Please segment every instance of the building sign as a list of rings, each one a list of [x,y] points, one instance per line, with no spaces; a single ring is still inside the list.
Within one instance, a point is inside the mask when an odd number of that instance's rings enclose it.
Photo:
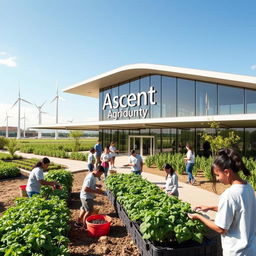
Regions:
[[[155,93],[158,93],[157,92],[152,85],[149,90],[150,91],[144,92],[146,91],[136,93],[124,94],[120,96],[115,96],[112,98],[110,93],[106,93],[103,103],[102,110],[105,110],[107,106],[109,109],[107,116],[108,119],[116,120],[120,118],[135,118],[133,117],[141,118],[145,119],[148,115],[149,109],[144,107],[146,106],[158,104],[155,101]],[[140,107],[139,108],[133,109],[135,107]]]

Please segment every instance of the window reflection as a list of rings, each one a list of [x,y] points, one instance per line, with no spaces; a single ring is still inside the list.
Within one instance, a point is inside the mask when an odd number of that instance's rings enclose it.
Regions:
[[[246,89],[245,91],[246,95],[245,93],[246,99],[246,113],[256,113],[256,91],[254,90],[250,90]]]

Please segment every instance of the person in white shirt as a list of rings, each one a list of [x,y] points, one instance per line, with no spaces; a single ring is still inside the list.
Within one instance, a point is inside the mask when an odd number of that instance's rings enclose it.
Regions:
[[[90,216],[92,214],[94,206],[94,202],[95,194],[98,194],[105,195],[105,193],[101,188],[101,184],[96,184],[97,178],[101,178],[100,177],[104,172],[104,168],[101,166],[97,166],[96,169],[89,173],[88,173],[83,182],[82,188],[80,194],[80,198],[82,206],[81,205],[79,216],[77,220],[74,224],[75,227],[81,228],[85,228],[86,218]]]
[[[242,171],[245,176],[249,176],[250,172],[246,167],[238,153],[231,149],[223,149],[218,152],[217,157],[212,166],[213,178],[226,185],[231,185],[221,196],[218,206],[198,206],[195,210],[207,211],[210,210],[217,211],[216,217],[214,222],[197,213],[189,214],[189,218],[199,220],[213,230],[221,234],[223,256],[252,256],[256,255],[256,224],[255,220],[256,214],[256,202],[255,193],[251,185],[239,177],[239,171]]]
[[[26,190],[28,197],[32,197],[35,194],[39,194],[40,192],[41,185],[60,186],[60,185],[58,182],[54,181],[48,181],[44,180],[44,173],[43,173],[48,167],[50,163],[50,160],[46,157],[41,160],[35,165],[30,173],[28,181],[26,186]]]
[[[110,151],[108,146],[104,148],[104,152],[101,155],[101,159],[100,157],[101,162],[101,166],[105,167],[104,168],[104,175],[105,179],[107,178],[109,167],[109,163],[111,160],[111,156]]]
[[[115,165],[115,158],[119,151],[117,149],[115,145],[116,144],[115,142],[111,142],[109,149],[110,151],[111,157],[110,166],[111,164],[110,168],[116,168]]]
[[[176,196],[177,197],[179,196],[178,187],[178,176],[173,168],[170,164],[166,163],[163,167],[166,173],[166,183],[164,187],[163,188],[168,195]]]
[[[192,184],[192,186],[195,182],[196,181],[193,175],[193,173],[192,173],[195,161],[195,157],[192,149],[192,146],[189,144],[186,145],[187,152],[186,157],[184,159],[186,163],[186,172],[188,175],[188,179],[187,183]]]
[[[133,150],[132,149],[131,154],[129,158],[129,161],[128,166],[132,166],[131,171],[135,174],[141,175],[141,173],[143,170],[143,161],[142,157],[138,154],[137,154],[135,150]]]
[[[94,169],[95,159],[96,161],[94,154],[95,154],[95,150],[96,149],[92,148],[91,147],[90,152],[88,156],[88,169],[91,173]]]

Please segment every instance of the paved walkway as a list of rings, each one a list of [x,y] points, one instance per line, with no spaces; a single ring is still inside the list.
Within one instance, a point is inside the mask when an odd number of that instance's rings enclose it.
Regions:
[[[181,182],[179,182],[179,198],[184,201],[188,202],[194,207],[201,204],[206,205],[218,205],[219,196],[212,192]],[[59,164],[66,165],[71,172],[76,172],[83,171],[87,169],[87,163],[83,161],[74,160],[58,158],[54,157],[48,157],[51,161]],[[128,163],[128,155],[118,155],[115,162],[117,172],[122,173],[130,173],[130,167],[124,167],[124,165]],[[151,174],[143,171],[142,176],[149,181],[158,185],[163,186],[165,183],[165,178],[162,176]],[[45,156],[40,156],[32,154],[17,152],[17,154],[27,158],[37,158],[41,159]],[[214,219],[216,213],[212,212],[208,212],[207,215],[212,219]]]

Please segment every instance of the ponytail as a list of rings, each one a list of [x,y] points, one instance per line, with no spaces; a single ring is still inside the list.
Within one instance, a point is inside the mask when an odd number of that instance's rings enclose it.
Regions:
[[[226,169],[230,169],[234,172],[237,173],[240,171],[242,171],[243,172],[245,176],[250,176],[251,174],[249,170],[246,167],[239,153],[235,151],[232,149],[226,148],[224,148],[218,151],[217,157],[214,162],[214,165],[219,167],[221,171],[224,171]]]
[[[49,164],[50,162],[49,158],[45,157],[42,159],[33,166],[33,168],[39,167],[40,168],[41,168],[43,164]]]

